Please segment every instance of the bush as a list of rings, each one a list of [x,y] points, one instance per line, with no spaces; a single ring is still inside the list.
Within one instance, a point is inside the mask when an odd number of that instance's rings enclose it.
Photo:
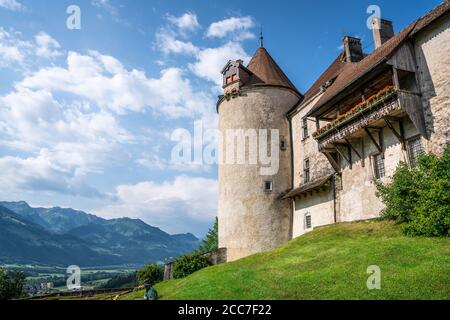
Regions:
[[[137,272],[136,276],[139,284],[142,285],[147,283],[148,284],[153,285],[157,283],[162,281],[164,276],[164,268],[155,264],[149,264],[147,265]]]
[[[25,275],[20,272],[8,272],[4,269],[0,267],[0,301],[4,300],[15,299],[19,298],[22,296],[25,279]]]
[[[207,235],[200,245],[198,251],[198,252],[202,253],[206,253],[214,251],[218,249],[218,219],[216,218],[214,226],[210,229]]]
[[[201,269],[208,267],[210,264],[205,256],[199,253],[194,253],[194,254],[182,256],[177,259],[174,263],[173,268],[173,275],[175,279],[178,279],[186,277],[191,274]]]
[[[450,236],[450,149],[447,147],[442,157],[424,154],[419,157],[416,168],[410,168],[405,164],[400,164],[395,173],[391,182],[385,185],[377,183],[378,195],[386,206],[383,212],[382,218],[405,223],[404,230],[405,234],[411,236]]]

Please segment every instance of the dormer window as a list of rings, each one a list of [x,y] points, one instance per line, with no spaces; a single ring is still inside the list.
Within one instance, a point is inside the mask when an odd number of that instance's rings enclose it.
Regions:
[[[236,74],[233,74],[233,75],[226,78],[226,83],[227,85],[232,83],[238,79]]]

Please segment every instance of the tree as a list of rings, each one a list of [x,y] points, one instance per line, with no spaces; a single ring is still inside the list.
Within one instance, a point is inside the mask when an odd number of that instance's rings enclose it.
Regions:
[[[149,264],[147,265],[137,272],[136,276],[139,284],[148,284],[153,285],[157,283],[162,281],[164,276],[164,269],[163,267],[156,264]]]
[[[441,157],[430,154],[424,154],[419,157],[416,167],[410,168],[405,164],[401,164],[395,172],[391,182],[385,185],[377,182],[378,195],[382,200],[386,206],[383,214],[383,218],[397,221],[404,224],[404,234],[412,236],[450,236],[450,148],[447,148]]]
[[[216,218],[214,225],[209,231],[207,235],[203,240],[199,247],[198,251],[202,253],[205,253],[214,251],[218,249],[218,218]]]
[[[16,299],[21,297],[23,292],[23,288],[25,280],[25,275],[21,272],[9,272],[2,268],[0,268],[0,301],[3,300]]]

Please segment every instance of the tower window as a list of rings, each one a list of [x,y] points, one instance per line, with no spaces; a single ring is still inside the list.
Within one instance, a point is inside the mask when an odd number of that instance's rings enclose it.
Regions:
[[[312,220],[311,215],[310,213],[306,213],[305,218],[305,223],[304,228],[305,226],[305,230],[313,228],[312,227]]]
[[[411,166],[416,166],[418,156],[423,153],[423,147],[422,145],[420,136],[419,136],[408,141],[408,150],[409,158]]]
[[[280,149],[284,151],[287,150],[287,144],[286,140],[284,136],[282,136],[280,140]]]
[[[233,82],[237,80],[237,75],[235,74],[234,75],[233,74],[231,78],[233,79],[231,81]]]
[[[264,188],[266,192],[270,192],[273,191],[273,182],[271,181],[265,181],[264,186]]]
[[[310,182],[310,159],[308,158],[304,160],[304,167],[303,171],[304,177],[304,182],[305,184]]]
[[[384,159],[382,154],[378,154],[373,156],[374,168],[375,177],[378,179],[385,177],[385,168]]]
[[[231,76],[226,78],[226,83],[227,85],[231,83],[232,81],[232,77]]]
[[[303,118],[302,121],[302,128],[303,140],[307,139],[309,137],[308,126],[308,122],[307,118]]]

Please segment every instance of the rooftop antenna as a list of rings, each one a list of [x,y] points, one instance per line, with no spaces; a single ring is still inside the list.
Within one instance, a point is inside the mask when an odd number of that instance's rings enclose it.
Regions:
[[[263,48],[264,46],[264,39],[262,27],[261,25],[260,38],[260,47]]]

